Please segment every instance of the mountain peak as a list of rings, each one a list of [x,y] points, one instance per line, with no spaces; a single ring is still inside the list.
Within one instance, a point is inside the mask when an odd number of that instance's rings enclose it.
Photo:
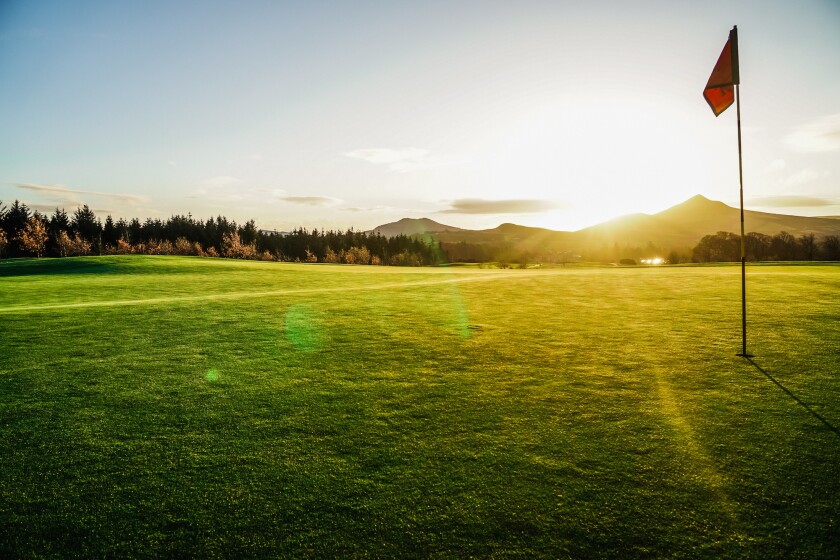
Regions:
[[[718,206],[722,205],[727,206],[722,202],[710,199],[700,194],[698,194],[677,205],[671,208],[676,208],[684,206]]]
[[[446,225],[425,217],[423,218],[403,218],[395,222],[381,225],[373,229],[373,233],[378,233],[386,237],[392,237],[400,235],[422,235],[428,233],[435,233],[449,231],[463,231],[462,228]]]
[[[698,194],[690,198],[685,201],[656,214],[655,215],[661,218],[675,219],[680,220],[687,217],[693,221],[704,218],[711,213],[721,213],[730,212],[736,210],[722,202],[709,199],[702,195]]]

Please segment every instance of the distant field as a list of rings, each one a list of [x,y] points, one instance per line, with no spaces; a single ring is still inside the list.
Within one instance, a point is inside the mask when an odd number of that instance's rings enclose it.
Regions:
[[[581,268],[542,270],[416,269],[270,263],[190,258],[125,256],[0,262],[0,557],[320,557],[771,558],[840,559],[840,266],[750,267],[748,275],[751,363],[740,358],[740,272],[737,267]]]

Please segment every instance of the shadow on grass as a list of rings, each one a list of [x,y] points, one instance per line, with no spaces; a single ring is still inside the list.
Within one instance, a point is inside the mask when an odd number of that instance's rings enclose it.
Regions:
[[[99,274],[116,271],[116,263],[102,260],[98,261],[92,258],[50,258],[46,257],[39,259],[11,259],[0,263],[0,277],[7,277],[64,274]]]
[[[823,417],[795,395],[754,361],[752,358],[748,357],[745,359],[752,364],[755,368],[793,399],[813,416],[839,437],[840,437],[840,431]]]
[[[202,266],[212,261],[219,262],[228,260],[237,262],[233,259],[200,259],[196,257],[183,257],[154,255],[90,255],[86,256],[57,258],[57,257],[0,259],[0,277],[66,275],[137,274],[190,274],[196,272],[195,266]]]

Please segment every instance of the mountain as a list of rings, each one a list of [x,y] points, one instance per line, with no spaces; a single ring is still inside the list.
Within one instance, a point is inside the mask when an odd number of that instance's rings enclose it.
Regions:
[[[453,232],[467,231],[460,228],[439,223],[433,220],[426,218],[415,219],[409,218],[404,218],[399,221],[381,225],[373,229],[370,233],[378,233],[386,237],[394,237],[400,235],[405,235],[409,236],[452,231]]]
[[[672,249],[685,250],[695,246],[703,236],[721,231],[738,233],[740,229],[740,210],[698,195],[686,201],[656,214],[631,214],[573,232],[558,231],[506,223],[495,228],[484,230],[470,230],[444,225],[429,219],[405,219],[376,228],[382,235],[391,236],[400,234],[413,235],[427,234],[445,244],[462,243],[503,247],[518,251],[543,252],[573,251],[582,253],[616,245],[642,247],[652,244],[666,251]],[[840,235],[840,220],[832,217],[807,217],[760,212],[747,210],[745,214],[746,231],[772,235],[785,231],[796,236],[813,233],[819,238],[829,235]]]

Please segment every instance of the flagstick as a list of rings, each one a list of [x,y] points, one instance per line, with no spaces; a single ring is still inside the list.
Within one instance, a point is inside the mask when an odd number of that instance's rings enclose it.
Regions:
[[[742,157],[741,131],[740,102],[739,84],[735,83],[735,88],[737,121],[739,168],[740,196],[740,222],[741,234],[740,238],[741,252],[741,283],[742,305],[742,352],[736,355],[746,358],[753,357],[747,351],[747,329],[746,306],[745,249],[744,205],[743,186]]]

